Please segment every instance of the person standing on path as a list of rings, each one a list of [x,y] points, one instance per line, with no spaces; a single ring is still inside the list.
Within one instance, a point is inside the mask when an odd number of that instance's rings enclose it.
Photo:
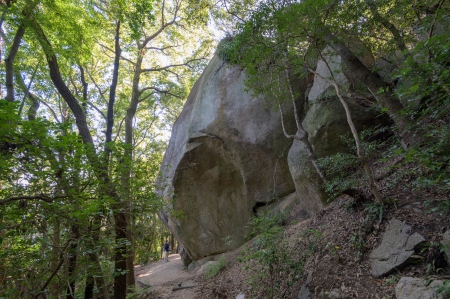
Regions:
[[[168,240],[166,240],[166,243],[164,245],[164,262],[166,263],[168,262],[168,258],[169,246]]]

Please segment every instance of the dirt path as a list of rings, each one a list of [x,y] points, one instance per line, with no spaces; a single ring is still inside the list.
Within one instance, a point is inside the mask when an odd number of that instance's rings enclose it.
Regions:
[[[198,297],[196,293],[196,288],[188,288],[175,291],[172,291],[172,286],[177,283],[182,283],[182,285],[195,284],[194,280],[197,274],[187,272],[181,260],[180,255],[176,254],[169,255],[169,262],[166,263],[162,260],[143,266],[136,266],[135,271],[137,285],[145,289],[151,287],[152,294],[152,298],[167,298],[174,299],[178,298],[189,299],[193,299]]]

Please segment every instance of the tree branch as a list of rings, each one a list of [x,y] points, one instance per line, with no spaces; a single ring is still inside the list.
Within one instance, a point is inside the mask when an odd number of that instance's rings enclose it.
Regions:
[[[75,97],[67,86],[62,78],[59,67],[57,58],[52,46],[39,23],[33,18],[31,20],[32,27],[39,38],[39,42],[44,51],[50,72],[51,80],[58,91],[70,108],[75,117],[77,127],[84,143],[88,144],[93,144],[93,139],[88,127],[85,113]]]
[[[121,55],[120,40],[120,21],[117,21],[116,27],[115,38],[115,48],[114,52],[115,56],[114,63],[113,75],[111,84],[110,89],[108,105],[107,116],[106,120],[107,124],[105,136],[106,138],[106,143],[111,142],[112,140],[112,131],[114,124],[114,107],[116,96],[116,90],[118,82],[119,63]]]
[[[23,200],[33,200],[37,199],[45,201],[50,203],[57,199],[63,198],[67,198],[69,196],[61,196],[51,197],[47,195],[43,194],[37,194],[39,195],[29,196],[23,195],[19,196],[11,197],[0,201],[0,205],[3,205],[7,203],[12,201]]]
[[[194,58],[196,59],[191,59],[184,63],[180,64],[175,64],[169,65],[162,67],[155,68],[141,69],[141,73],[148,72],[157,72],[167,70],[171,68],[183,66],[189,67],[189,65],[188,64],[195,61],[199,61],[205,59],[203,58]]]
[[[176,0],[176,5],[172,20],[171,21],[166,23],[165,20],[164,12],[165,8],[165,2],[164,0],[162,4],[161,15],[161,26],[155,33],[144,39],[144,40],[141,47],[142,49],[147,47],[147,44],[157,37],[158,36],[168,27],[174,24],[176,24],[176,20],[180,4]]]

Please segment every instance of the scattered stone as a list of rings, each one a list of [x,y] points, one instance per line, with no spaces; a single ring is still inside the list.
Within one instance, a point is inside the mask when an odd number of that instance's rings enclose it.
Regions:
[[[298,295],[297,299],[307,299],[311,298],[311,294],[309,290],[308,286],[312,280],[312,277],[313,271],[309,271],[308,276],[304,284],[302,285]]]
[[[241,293],[242,294],[237,295],[236,299],[245,299],[245,295]]]
[[[444,246],[444,254],[447,264],[450,265],[450,230],[447,230],[443,235],[442,245]]]
[[[193,281],[187,281],[185,282],[179,282],[172,285],[172,291],[177,291],[182,289],[191,288],[197,286]]]
[[[413,211],[416,213],[422,213],[422,210],[417,208],[413,208]]]
[[[430,283],[425,279],[416,278],[410,277],[402,277],[395,288],[396,298],[399,299],[443,299],[445,298],[442,293],[439,295],[437,289],[443,285],[444,281],[440,280],[434,280]]]
[[[143,289],[147,289],[152,287],[152,285],[145,283],[139,280],[136,280],[136,283],[142,287]]]
[[[394,218],[392,218],[383,236],[382,242],[379,247],[375,248],[370,255],[370,259],[372,267],[371,274],[375,277],[381,277],[389,274],[397,268],[404,266],[408,260],[414,253],[414,248],[426,240],[418,233],[411,234],[411,227]]]

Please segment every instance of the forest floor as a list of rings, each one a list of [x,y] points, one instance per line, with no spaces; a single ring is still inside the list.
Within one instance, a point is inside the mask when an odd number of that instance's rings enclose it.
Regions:
[[[366,207],[369,202],[346,195],[335,200],[325,209],[308,219],[298,206],[293,208],[285,228],[285,237],[293,242],[295,249],[295,254],[305,252],[305,246],[311,246],[311,242],[305,244],[300,241],[305,238],[305,232],[320,231],[320,235],[314,240],[315,250],[307,258],[303,267],[303,276],[295,285],[284,291],[284,298],[297,298],[300,289],[308,274],[312,272],[312,280],[308,287],[311,293],[310,298],[373,298],[386,299],[395,298],[395,286],[402,276],[449,280],[449,275],[442,270],[442,261],[436,247],[431,247],[420,253],[423,257],[421,263],[411,264],[391,275],[383,278],[375,278],[370,275],[370,263],[368,257],[372,249],[380,244],[383,233],[391,218],[394,217],[412,226],[412,230],[421,234],[431,244],[437,244],[441,239],[441,234],[450,227],[450,218],[444,214],[433,212],[433,205],[427,207],[426,202],[431,198],[435,200],[449,199],[446,195],[442,198],[436,194],[414,194],[413,197],[409,191],[403,194],[397,194],[396,203],[385,207],[382,215],[372,215],[378,218],[368,225],[367,220],[369,215]],[[135,266],[137,284],[146,295],[140,298],[169,299],[234,299],[240,294],[245,294],[245,299],[250,298],[250,294],[259,298],[267,298],[262,291],[248,284],[251,272],[243,270],[243,265],[236,261],[242,248],[226,253],[226,265],[214,278],[206,279],[196,272],[187,272],[178,254],[169,255],[169,262],[158,261],[144,266]],[[194,285],[196,286],[173,291],[173,284]],[[260,284],[257,288],[262,288],[265,284]]]
[[[151,297],[148,298],[180,298],[191,299],[196,298],[195,292],[190,288],[183,289],[173,292],[172,289],[173,285],[178,283],[187,284],[196,284],[193,280],[198,276],[194,273],[187,272],[179,254],[172,254],[168,256],[170,261],[166,263],[162,260],[148,264],[144,266],[135,266],[136,281],[138,286],[145,293],[147,289]]]

